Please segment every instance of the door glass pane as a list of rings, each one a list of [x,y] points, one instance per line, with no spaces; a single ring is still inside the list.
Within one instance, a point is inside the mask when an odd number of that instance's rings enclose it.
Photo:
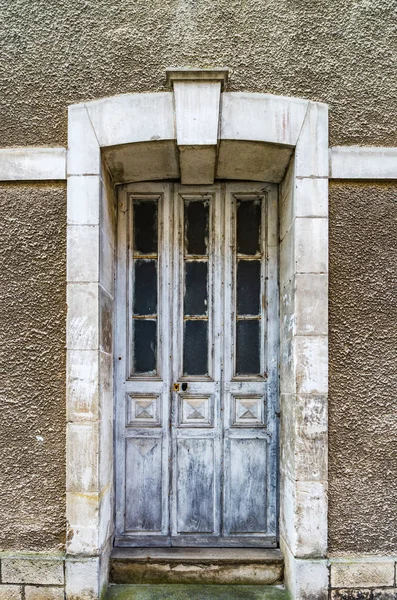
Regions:
[[[208,201],[185,201],[184,207],[185,237],[186,254],[193,255],[206,255],[208,251],[208,232],[209,210]]]
[[[260,372],[260,320],[238,320],[236,326],[236,370],[238,375],[258,375]]]
[[[184,199],[184,300],[183,304],[184,322],[183,355],[183,375],[208,375],[208,305],[209,293],[208,286],[209,264],[209,199]]]
[[[154,374],[156,371],[157,335],[157,325],[156,320],[152,320],[134,319],[134,372],[137,374]]]
[[[238,260],[237,265],[237,315],[258,315],[260,311],[260,260]]]
[[[134,301],[133,305],[134,315],[155,315],[157,311],[157,260],[138,259],[134,261],[135,268],[134,273]]]
[[[260,244],[260,222],[261,204],[259,199],[257,200],[249,200],[239,201],[237,205],[237,251],[239,254],[254,255],[259,252]]]
[[[186,320],[184,328],[184,348],[183,355],[184,375],[208,375],[208,322],[203,320]]]
[[[184,309],[185,315],[194,315],[198,316],[207,314],[207,298],[208,294],[207,290],[208,268],[208,261],[189,261],[185,263],[185,286]]]
[[[133,248],[131,274],[133,285],[132,293],[133,343],[132,353],[133,359],[132,370],[134,375],[157,375],[157,325],[158,281],[158,205],[157,200],[151,200],[133,199]]]
[[[134,242],[134,252],[141,254],[156,254],[158,245],[157,208],[157,201],[153,200],[134,200],[133,206],[134,210],[133,214],[134,232],[133,238]]]

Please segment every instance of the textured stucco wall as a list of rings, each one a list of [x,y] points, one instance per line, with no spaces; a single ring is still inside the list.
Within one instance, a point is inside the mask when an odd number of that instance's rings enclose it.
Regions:
[[[66,227],[66,187],[64,183],[43,185],[10,184],[0,186],[0,286],[1,290],[0,323],[2,352],[0,356],[1,406],[0,433],[0,550],[9,549],[38,551],[58,548],[65,540],[65,327],[66,303],[65,291]]]
[[[314,2],[310,0],[144,0],[61,0],[55,3],[44,0],[0,0],[3,17],[2,66],[0,72],[0,96],[2,100],[0,136],[2,146],[66,144],[66,106],[71,103],[120,93],[162,90],[166,66],[229,66],[232,70],[230,90],[264,92],[306,98],[329,103],[331,112],[330,123],[331,144],[397,145],[397,113],[395,107],[395,26],[397,11],[395,0],[343,0]]]
[[[330,510],[329,533],[330,550],[334,553],[347,552],[358,553],[375,552],[390,554],[397,552],[397,399],[397,184],[347,183],[333,182],[330,188],[330,353],[329,410]]]

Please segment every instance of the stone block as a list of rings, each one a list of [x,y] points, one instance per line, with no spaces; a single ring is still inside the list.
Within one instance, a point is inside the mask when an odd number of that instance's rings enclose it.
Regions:
[[[295,217],[328,217],[328,179],[324,178],[304,178],[295,180]]]
[[[386,586],[392,587],[394,583],[394,562],[392,561],[373,558],[366,560],[342,559],[331,563],[331,587],[350,588],[359,588]]]
[[[22,590],[21,586],[17,585],[1,585],[0,583],[0,600],[21,600],[22,598]]]
[[[99,264],[99,280],[103,288],[112,296],[114,296],[115,272],[115,252],[114,247],[111,242],[106,236],[104,229],[101,228],[100,235]]]
[[[99,314],[100,320],[99,326],[100,330],[100,350],[111,355],[113,348],[113,330],[114,320],[113,299],[105,289],[100,285],[99,292],[99,306],[100,310]]]
[[[64,587],[41,587],[25,586],[25,600],[64,600]]]
[[[221,127],[221,139],[268,142],[274,144],[283,144],[291,146],[295,146],[304,121],[309,101],[263,94],[232,92],[222,94]]]
[[[98,493],[86,493],[84,494],[72,492],[67,492],[66,496],[67,500],[66,507],[66,515],[69,526],[75,528],[79,526],[92,527],[97,527],[98,523],[99,507],[100,498]]]
[[[280,244],[280,285],[281,289],[292,279],[295,273],[295,227],[291,227],[283,238]]]
[[[66,596],[68,600],[96,600],[99,596],[99,558],[78,559],[66,559]]]
[[[67,481],[67,491],[84,493],[91,492],[96,492],[98,489],[98,423],[68,423],[67,428],[67,440],[66,459],[69,466]]]
[[[67,180],[67,223],[70,225],[99,225],[100,203],[100,197],[101,181],[98,175],[92,176],[70,176]]]
[[[288,169],[283,179],[280,189],[280,205],[279,209],[280,219],[280,240],[282,240],[287,232],[291,227],[296,216],[295,201],[295,188],[296,184],[295,175],[295,162],[293,157],[290,161]]]
[[[324,336],[296,336],[294,339],[294,356],[296,379],[296,389],[298,393],[307,394],[326,394],[328,390],[328,339]]]
[[[336,590],[331,590],[331,600],[371,600],[371,590],[367,590],[363,589],[362,590],[352,589],[340,589]]]
[[[87,109],[85,104],[69,105],[68,114],[68,141],[67,164],[67,175],[100,175],[101,169],[101,163],[100,148],[88,115]]]
[[[67,287],[67,349],[84,350],[97,349],[99,340],[98,330],[99,328],[99,292],[97,283],[69,283]]]
[[[397,600],[397,587],[393,587],[395,588],[383,589],[377,589],[373,590],[371,600]]]
[[[84,421],[97,420],[99,416],[99,409],[98,402],[99,392],[98,351],[94,350],[69,350],[67,353],[67,420],[75,422],[78,421]]]
[[[389,147],[364,147],[347,146],[343,147],[334,147],[329,149],[330,159],[330,176],[335,179],[397,179],[397,149]]]
[[[318,482],[304,482],[296,481],[295,511],[294,520],[296,531],[296,546],[291,549],[297,557],[319,557],[325,555],[327,548],[327,484]]]
[[[298,395],[295,399],[296,408],[295,411],[296,416],[295,427],[292,434],[295,436],[294,453],[295,478],[300,481],[310,481],[315,482],[327,481],[328,465],[328,452],[327,397],[319,395]]]
[[[328,220],[325,218],[296,218],[294,223],[295,243],[294,272],[299,273],[328,273]]]
[[[325,274],[318,274],[304,273],[295,276],[295,331],[297,335],[327,335],[328,331],[328,276]]]
[[[65,148],[44,148],[34,147],[32,148],[4,148],[0,149],[0,181],[22,181],[55,180],[64,180],[66,177],[66,152]]]
[[[296,173],[297,177],[328,177],[329,166],[328,161],[328,106],[325,104],[310,102],[308,108],[304,122],[297,141],[295,154],[296,158]]]
[[[169,140],[175,138],[173,102],[173,94],[169,92],[159,92],[154,94],[149,93],[127,94],[87,102],[86,107],[101,147],[111,146],[156,140]]]
[[[2,582],[9,583],[47,585],[63,585],[64,581],[63,561],[40,558],[3,558],[1,562],[2,572]]]
[[[99,227],[94,225],[69,225],[67,228],[67,281],[72,282],[95,282],[99,281]]]

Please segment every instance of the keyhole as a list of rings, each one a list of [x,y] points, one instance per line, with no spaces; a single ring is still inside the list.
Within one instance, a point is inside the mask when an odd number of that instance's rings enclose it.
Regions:
[[[183,383],[182,384],[182,391],[186,391],[188,386],[189,385],[185,382]]]

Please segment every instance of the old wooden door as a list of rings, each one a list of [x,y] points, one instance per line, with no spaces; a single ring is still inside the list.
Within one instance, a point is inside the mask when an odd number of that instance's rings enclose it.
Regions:
[[[115,430],[116,506],[116,546],[277,546],[277,384],[278,342],[277,267],[277,186],[272,184],[238,183],[191,187],[165,183],[123,185],[119,193],[116,350],[116,426]]]

